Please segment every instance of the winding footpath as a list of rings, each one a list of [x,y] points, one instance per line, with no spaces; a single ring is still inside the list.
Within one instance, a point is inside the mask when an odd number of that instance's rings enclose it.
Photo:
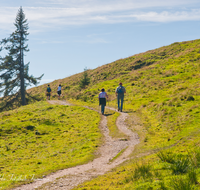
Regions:
[[[99,148],[98,152],[100,156],[89,163],[70,168],[61,170],[46,176],[41,179],[37,179],[32,183],[20,186],[12,190],[26,190],[41,189],[56,190],[54,189],[68,190],[72,189],[78,185],[93,178],[104,174],[117,166],[125,161],[129,159],[130,153],[134,150],[134,146],[139,143],[139,139],[138,135],[134,133],[126,127],[125,121],[129,114],[122,112],[116,122],[118,129],[128,136],[128,140],[126,141],[119,139],[112,139],[109,135],[109,131],[107,125],[107,121],[106,116],[102,116],[100,124],[100,128],[105,140],[101,147]],[[54,101],[52,100],[48,102],[53,104],[72,105],[64,101]],[[125,151],[118,157],[112,161],[112,160],[118,153],[125,149]],[[113,108],[108,108],[115,111],[117,111]]]

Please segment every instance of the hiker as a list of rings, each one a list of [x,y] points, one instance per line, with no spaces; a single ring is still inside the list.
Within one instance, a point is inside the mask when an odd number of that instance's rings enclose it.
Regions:
[[[47,100],[50,100],[51,93],[51,89],[49,84],[46,91]]]
[[[120,82],[118,87],[117,88],[115,92],[117,97],[118,107],[118,111],[121,111],[122,113],[123,105],[124,97],[124,93],[126,93],[126,91],[125,87],[123,87],[121,82]],[[120,104],[121,101],[121,106]]]
[[[99,105],[101,105],[101,112],[103,116],[104,114],[106,103],[106,98],[108,98],[108,97],[107,93],[106,93],[104,88],[102,88],[100,93],[99,94],[98,99],[99,97]]]
[[[58,98],[60,101],[61,91],[61,87],[62,89],[61,85],[62,84],[60,84],[57,89]]]

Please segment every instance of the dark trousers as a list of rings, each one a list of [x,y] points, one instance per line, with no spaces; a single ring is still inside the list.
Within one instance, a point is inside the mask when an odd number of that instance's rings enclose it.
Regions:
[[[106,98],[99,98],[99,105],[101,105],[101,113],[104,114],[106,103]]]
[[[123,108],[124,94],[123,95],[119,94],[118,94],[117,98],[118,102],[118,110],[121,110],[121,112]]]

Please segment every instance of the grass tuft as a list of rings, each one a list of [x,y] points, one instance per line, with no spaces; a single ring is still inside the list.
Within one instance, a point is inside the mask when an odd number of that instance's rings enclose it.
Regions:
[[[176,175],[181,174],[187,173],[191,166],[190,160],[189,160],[188,156],[178,155],[177,155],[174,160],[174,161],[170,166],[169,168],[173,171],[171,172]]]
[[[194,190],[194,188],[193,184],[189,181],[179,177],[180,178],[173,178],[171,181],[171,187],[175,190]]]
[[[152,168],[150,164],[140,164],[142,165],[137,165],[137,166],[134,171],[134,177],[135,179],[139,179],[141,177],[144,179],[152,177],[153,175],[151,171]]]

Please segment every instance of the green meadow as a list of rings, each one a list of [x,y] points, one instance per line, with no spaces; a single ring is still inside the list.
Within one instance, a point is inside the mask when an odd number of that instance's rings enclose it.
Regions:
[[[39,102],[34,104],[30,105],[14,110],[0,113],[1,122],[0,123],[1,128],[0,143],[0,188],[5,189],[12,186],[27,183],[57,170],[71,167],[85,163],[94,158],[94,153],[101,142],[101,136],[99,128],[98,129],[100,118],[98,113],[82,107],[76,106],[52,105],[45,102]]]
[[[71,133],[70,137],[66,136],[66,143],[71,142],[69,153],[75,152],[74,160],[79,155],[83,160],[78,163],[74,161],[74,165],[83,163],[92,158],[93,153],[100,142],[100,134],[98,128],[98,124],[100,119],[99,114],[80,106],[89,106],[99,110],[98,103],[98,95],[101,88],[105,88],[109,98],[107,105],[116,109],[116,103],[115,89],[121,81],[126,88],[127,92],[125,96],[124,111],[128,113],[129,117],[126,121],[128,127],[139,135],[140,139],[140,143],[136,146],[134,151],[130,156],[130,160],[104,175],[80,185],[76,189],[86,190],[99,189],[105,190],[124,189],[164,189],[181,190],[200,189],[200,86],[199,80],[200,76],[200,40],[196,40],[186,42],[176,43],[129,57],[124,59],[120,59],[92,70],[88,70],[88,74],[91,82],[86,88],[80,90],[79,83],[83,73],[80,73],[67,78],[54,81],[50,85],[52,89],[56,89],[59,84],[62,84],[62,99],[70,101],[78,106],[54,106],[43,103],[38,103],[32,105],[8,112],[1,113],[2,121],[7,126],[2,128],[1,137],[2,141],[1,145],[1,149],[4,154],[11,156],[10,160],[15,159],[11,157],[20,152],[20,147],[22,147],[28,152],[23,155],[25,161],[26,155],[30,157],[34,155],[36,157],[30,159],[36,160],[34,167],[39,168],[34,170],[39,172],[42,168],[49,172],[57,169],[53,163],[46,165],[51,161],[48,156],[54,155],[58,148],[52,148],[56,143],[50,146],[47,142],[44,137],[48,138],[46,128],[52,128],[52,134],[54,137],[58,122],[60,126],[68,126],[61,123],[62,119],[66,119],[70,113],[69,119],[75,118],[79,115],[83,119],[84,115],[89,115],[88,120],[82,120],[88,125],[93,122],[95,128],[89,129],[94,131],[84,131],[80,128],[60,129],[59,135],[68,135],[69,131],[75,129]],[[117,129],[115,123],[119,113],[106,109],[106,115],[110,131],[110,135],[114,138],[126,138]],[[39,95],[41,100],[45,100],[45,85],[42,85],[28,90],[34,95]],[[61,109],[72,110],[68,112],[56,111],[52,116],[48,126],[46,119],[37,121],[33,118],[45,118],[54,110]],[[23,158],[11,163],[3,155],[0,158],[7,162],[7,167],[1,168],[1,172],[7,175],[8,167],[14,163],[22,162]],[[31,152],[33,148],[26,149],[26,144],[35,146],[39,140],[38,146],[45,147],[44,151],[38,150],[33,153]],[[45,107],[49,107],[50,111],[44,111],[44,115],[37,113],[43,109],[36,109],[41,104]],[[64,146],[57,156],[65,156],[64,160],[72,158],[68,155],[62,153]],[[72,167],[65,162],[62,166],[62,158],[55,158],[54,161],[59,160],[62,167]],[[91,138],[91,142],[81,142],[82,134],[86,139]],[[15,124],[12,130],[9,124],[10,120],[14,123],[18,121],[20,125]],[[31,117],[25,110],[30,108],[35,116]],[[57,99],[56,94],[52,93],[52,99]],[[76,119],[70,122],[69,126],[76,125],[70,123],[77,122]],[[77,142],[69,139],[74,135]],[[21,144],[14,146],[14,142],[18,142],[17,138]],[[32,174],[34,173],[31,167],[27,169]],[[44,175],[45,171],[41,171],[38,176]],[[32,120],[22,119],[29,116]],[[83,146],[89,148],[80,148],[78,143]],[[16,116],[21,109],[21,115]],[[23,176],[25,170],[20,170]],[[78,114],[78,110],[85,114]],[[48,155],[47,157],[43,157],[44,153]],[[29,167],[28,163],[22,165]],[[77,147],[72,150],[72,145]],[[30,139],[24,138],[30,136]],[[83,151],[88,153],[82,154]],[[17,163],[13,169],[17,167]],[[67,115],[62,117],[63,114]]]
[[[200,86],[199,82],[200,72],[200,40],[190,42],[176,43],[169,46],[150,51],[140,55],[140,62],[141,66],[137,69],[131,71],[127,74],[122,75],[115,79],[101,82],[92,86],[84,92],[85,94],[105,86],[113,99],[110,104],[116,107],[116,99],[114,99],[114,85],[116,86],[118,81],[122,81],[127,90],[125,101],[125,110],[130,116],[127,120],[127,125],[140,136],[140,144],[136,146],[135,150],[131,156],[132,160],[124,164],[112,172],[79,186],[77,189],[173,189],[177,190],[190,189],[200,189],[199,183],[200,181],[200,167],[199,163],[200,159],[200,108]],[[137,60],[134,64],[139,64]],[[125,58],[124,63],[127,63]]]
[[[140,144],[136,146],[135,150],[131,156],[131,161],[123,164],[112,172],[79,186],[77,189],[172,189],[179,190],[200,189],[200,167],[199,163],[200,159],[200,108],[200,86],[199,82],[200,72],[200,40],[189,42],[177,43],[164,47],[139,55],[141,66],[137,69],[131,71],[127,74],[122,75],[115,79],[101,82],[92,86],[88,90],[84,90],[86,95],[90,91],[95,90],[105,86],[113,99],[110,104],[116,107],[116,101],[114,98],[114,85],[116,86],[118,81],[122,81],[127,90],[125,101],[125,110],[130,116],[127,120],[127,125],[140,136]],[[129,61],[125,58],[124,63]],[[137,60],[134,64],[139,64]]]

